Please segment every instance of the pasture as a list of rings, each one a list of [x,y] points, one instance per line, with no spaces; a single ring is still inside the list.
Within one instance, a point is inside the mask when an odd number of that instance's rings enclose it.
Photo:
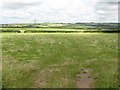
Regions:
[[[2,38],[2,65],[3,67],[2,72],[3,88],[80,88],[84,86],[88,88],[117,88],[118,86],[118,34],[116,33],[66,33],[14,33],[3,33]],[[87,84],[83,85],[84,81],[82,84],[80,80],[86,81]]]

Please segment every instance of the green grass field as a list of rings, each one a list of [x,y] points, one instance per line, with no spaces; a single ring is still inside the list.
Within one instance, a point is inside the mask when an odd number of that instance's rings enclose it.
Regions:
[[[76,75],[83,73],[87,75],[89,72],[89,76],[93,81],[93,82],[90,87],[97,88],[117,88],[118,86],[118,34],[100,33],[86,33],[80,34],[76,33],[71,33],[67,34],[63,33],[50,33],[52,34],[46,33],[4,33],[2,36],[2,49],[3,57],[2,55],[3,69],[2,73],[3,75],[3,87],[8,88],[33,88],[31,87],[40,88],[76,88],[81,86],[79,85],[78,87],[77,82],[82,77],[77,77]]]

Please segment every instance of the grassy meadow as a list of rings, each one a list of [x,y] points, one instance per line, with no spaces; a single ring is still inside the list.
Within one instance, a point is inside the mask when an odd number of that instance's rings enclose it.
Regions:
[[[2,65],[3,67],[2,72],[3,88],[76,88],[80,87],[82,86],[78,85],[78,80],[82,78],[77,76],[79,74],[83,73],[88,76],[94,81],[90,84],[92,88],[117,88],[118,86],[118,34],[116,33],[3,33],[2,36]],[[83,79],[86,80],[88,79]]]

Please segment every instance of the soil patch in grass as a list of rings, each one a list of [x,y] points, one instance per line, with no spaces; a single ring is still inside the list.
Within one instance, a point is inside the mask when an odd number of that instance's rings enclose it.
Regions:
[[[94,79],[92,78],[90,78],[90,73],[89,72],[90,70],[89,69],[85,69],[84,71],[83,69],[83,72],[79,74],[77,74],[78,79],[79,78],[76,82],[77,87],[80,88],[93,88]]]

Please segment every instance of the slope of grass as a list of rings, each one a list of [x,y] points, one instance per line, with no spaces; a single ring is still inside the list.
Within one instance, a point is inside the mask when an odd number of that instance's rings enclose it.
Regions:
[[[56,33],[52,34],[47,33],[41,34],[37,34],[31,33],[27,34],[23,34],[5,33],[7,34],[3,34],[3,83],[3,87],[10,88],[26,88],[33,87],[42,88],[40,87],[47,88],[76,88],[76,82],[75,82],[77,79],[76,75],[81,72],[83,71],[81,70],[88,68],[91,70],[90,73],[90,78],[93,78],[95,83],[94,82],[94,87],[103,88],[114,88],[118,87],[117,82],[118,84],[118,78],[117,80],[118,72],[117,73],[118,65],[118,44],[117,39],[118,41],[118,35],[116,34],[104,34],[98,33],[100,34],[94,33],[95,34],[90,33],[76,34],[75,33],[67,34]]]

